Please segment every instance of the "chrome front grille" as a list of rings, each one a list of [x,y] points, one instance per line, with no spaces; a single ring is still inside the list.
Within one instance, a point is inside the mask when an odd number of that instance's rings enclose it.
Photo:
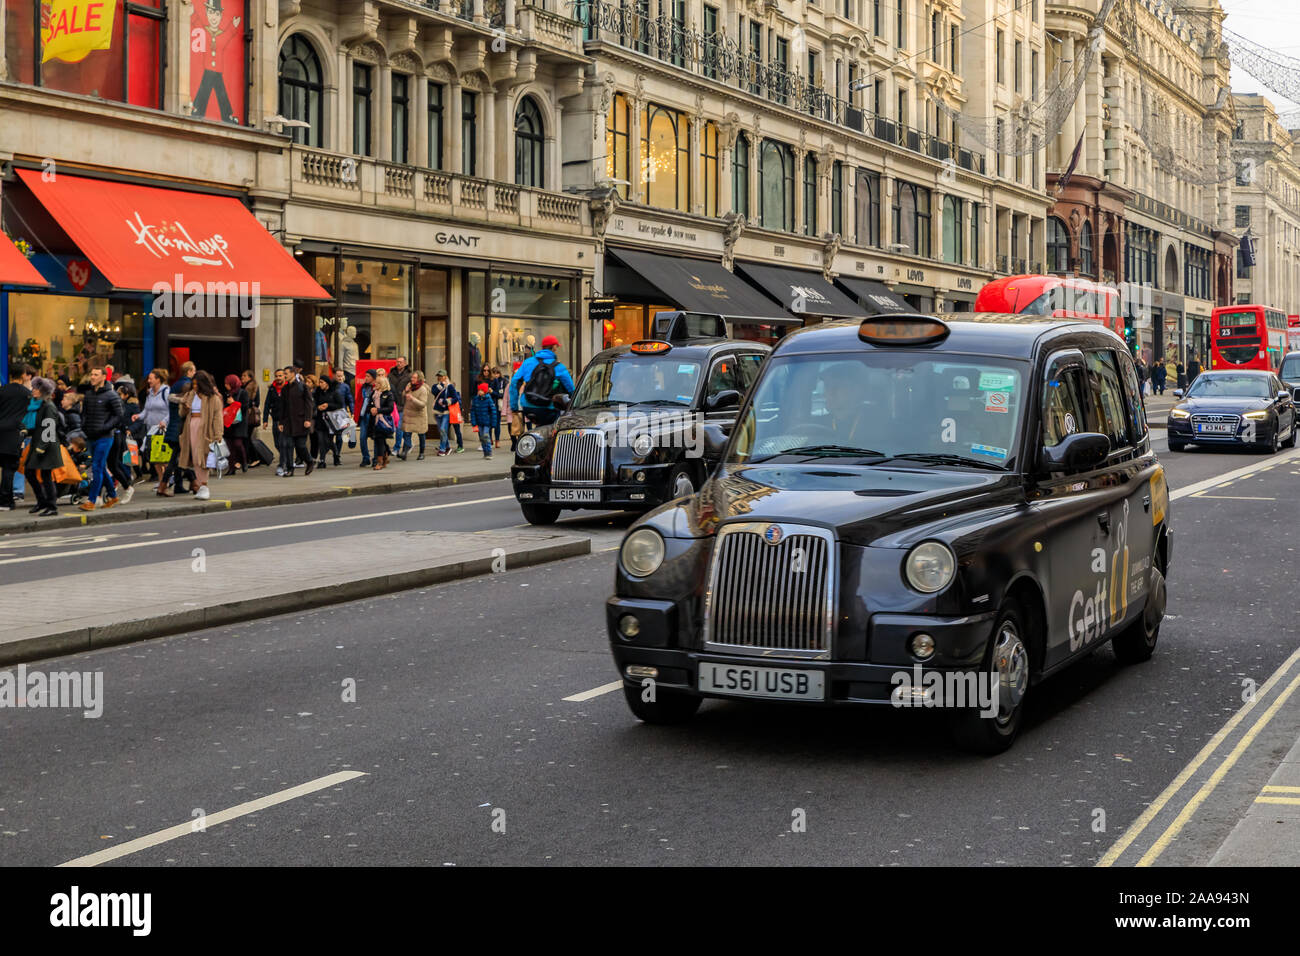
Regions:
[[[715,648],[732,652],[767,656],[825,658],[830,654],[833,621],[835,540],[829,531],[808,526],[763,522],[746,522],[724,526],[719,532],[711,569],[704,630],[704,649]]]
[[[551,479],[557,482],[592,483],[597,484],[603,483],[605,472],[605,436],[603,431],[598,429],[563,430],[556,435],[551,468]]]
[[[1191,419],[1193,424],[1203,423],[1206,424],[1240,424],[1240,417],[1236,415],[1226,414],[1194,414]]]

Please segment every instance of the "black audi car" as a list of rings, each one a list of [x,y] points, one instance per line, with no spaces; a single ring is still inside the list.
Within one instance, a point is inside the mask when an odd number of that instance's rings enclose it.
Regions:
[[[1180,400],[1170,410],[1167,425],[1167,440],[1170,451],[1181,451],[1189,443],[1207,446],[1217,444],[1246,445],[1273,452],[1284,446],[1290,448],[1296,445],[1296,412],[1291,390],[1271,370],[1223,370],[1202,371],[1186,390],[1174,390],[1173,395]]]
[[[833,322],[796,332],[779,343],[764,365],[729,438],[705,427],[721,461],[697,493],[657,508],[634,523],[622,542],[606,618],[611,647],[631,712],[651,724],[681,721],[693,715],[704,698],[758,698],[805,705],[950,706],[958,742],[976,751],[995,752],[1010,746],[1019,730],[1026,695],[1040,681],[1108,642],[1125,663],[1151,657],[1163,615],[1170,550],[1166,477],[1151,445],[1135,369],[1122,339],[1096,324],[1039,317],[968,314]]]
[[[680,313],[663,321],[663,337],[607,349],[595,356],[579,378],[570,407],[553,425],[532,429],[520,438],[512,471],[513,489],[527,521],[541,525],[553,523],[563,509],[645,510],[695,491],[716,459],[706,456],[702,427],[709,423],[726,433],[734,424],[740,403],[770,350],[768,345],[725,337],[725,319]]]

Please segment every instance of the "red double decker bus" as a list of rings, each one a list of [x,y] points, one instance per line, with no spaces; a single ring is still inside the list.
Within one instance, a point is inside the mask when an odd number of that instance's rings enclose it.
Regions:
[[[1030,275],[1017,275],[994,280],[983,287],[977,296],[973,311],[1042,315],[1060,318],[1093,320],[1099,322],[1123,337],[1126,330],[1121,312],[1119,290],[1113,287],[1070,276]]]
[[[1217,369],[1260,369],[1277,371],[1288,348],[1288,317],[1282,311],[1264,306],[1248,304],[1213,308],[1211,319],[1211,367]]]

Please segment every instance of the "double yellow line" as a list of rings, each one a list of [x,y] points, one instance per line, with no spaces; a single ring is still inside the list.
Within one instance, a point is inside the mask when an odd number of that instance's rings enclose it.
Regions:
[[[1300,659],[1300,649],[1296,650],[1273,674],[1248,702],[1211,738],[1197,755],[1105,854],[1097,865],[1109,868],[1124,853],[1232,733],[1256,708],[1272,689],[1280,684]],[[1300,685],[1300,672],[1269,705],[1172,821],[1137,862],[1138,867],[1150,866],[1175,839],[1209,796]],[[1300,797],[1259,797],[1256,802],[1300,804]],[[1266,794],[1278,789],[1300,793],[1300,788],[1281,788],[1265,787]]]

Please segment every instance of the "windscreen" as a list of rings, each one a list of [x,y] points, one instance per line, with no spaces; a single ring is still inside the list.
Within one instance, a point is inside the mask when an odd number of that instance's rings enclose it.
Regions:
[[[1190,398],[1235,398],[1270,399],[1272,395],[1268,379],[1260,375],[1216,375],[1202,373],[1192,384],[1185,395]]]
[[[816,354],[769,358],[748,411],[740,423],[730,461],[737,464],[829,457],[864,460],[909,456],[941,463],[1001,468],[1012,468],[1025,393],[1025,364],[1011,360],[947,353],[875,349],[858,354]]]
[[[655,404],[689,406],[694,399],[702,367],[698,361],[674,357],[671,352],[659,355],[642,355],[626,353],[593,363],[586,369],[578,383],[572,408],[576,410],[585,408],[608,407],[624,404]]]

